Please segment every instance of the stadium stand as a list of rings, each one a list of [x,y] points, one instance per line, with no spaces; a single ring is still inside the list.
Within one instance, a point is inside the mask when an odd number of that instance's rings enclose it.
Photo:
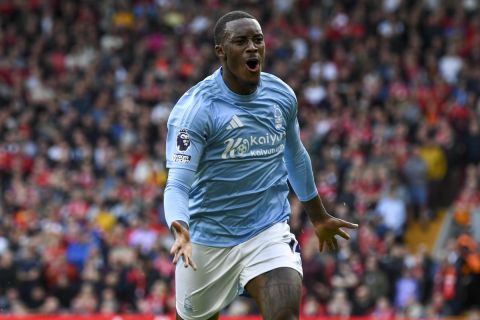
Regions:
[[[235,8],[249,11],[263,23],[268,56],[266,70],[284,79],[297,93],[303,142],[311,153],[319,191],[329,209],[336,215],[361,224],[350,243],[341,241],[339,252],[319,254],[311,228],[297,199],[292,195],[291,226],[301,244],[305,271],[302,316],[358,316],[428,318],[465,315],[480,308],[479,208],[480,152],[480,5],[475,0],[449,0],[270,0],[266,1],[172,0],[5,0],[0,2],[0,313],[13,315],[36,314],[149,314],[162,315],[174,313],[173,268],[168,251],[172,241],[164,222],[162,196],[165,183],[165,124],[172,106],[185,90],[219,67],[213,52],[212,25],[220,15]],[[413,225],[426,232],[440,210],[462,231],[444,236],[444,245],[433,254],[426,244],[409,245],[406,234]],[[248,298],[239,298],[224,311],[224,315],[254,315],[259,313]]]

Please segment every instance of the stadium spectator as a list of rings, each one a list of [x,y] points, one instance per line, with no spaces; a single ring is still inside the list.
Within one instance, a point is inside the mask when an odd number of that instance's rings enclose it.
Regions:
[[[163,200],[166,122],[171,108],[183,92],[218,67],[210,44],[212,24],[220,15],[234,9],[249,11],[261,19],[269,52],[265,69],[283,78],[298,96],[302,140],[311,153],[318,188],[330,209],[361,224],[350,245],[341,243],[338,255],[316,255],[310,247],[311,227],[301,209],[292,201],[292,228],[305,251],[305,314],[338,314],[340,302],[347,306],[348,315],[356,310],[353,294],[361,284],[368,286],[371,259],[379,260],[374,274],[384,274],[391,286],[377,296],[376,290],[369,290],[376,300],[371,315],[389,320],[402,311],[394,302],[401,301],[394,287],[411,252],[382,228],[372,214],[394,175],[411,191],[407,207],[419,209],[405,226],[421,217],[426,226],[438,208],[453,206],[461,232],[470,229],[470,215],[478,205],[480,93],[480,5],[475,1],[373,1],[231,1],[227,4],[209,0],[159,1],[155,0],[50,1],[4,1],[0,2],[0,225],[0,310],[17,315],[28,313],[138,312],[163,309],[164,303],[146,303],[158,281],[166,285],[167,307],[172,299],[173,268],[167,251],[172,243],[162,215]],[[465,254],[455,242],[446,246],[442,257],[418,258],[413,271],[432,283],[432,290],[425,290],[426,283],[419,282],[419,298],[410,306],[409,315],[460,315],[479,307],[478,301],[463,300],[461,279],[471,279],[474,273],[463,270]],[[358,252],[360,265],[367,272],[348,271],[359,280],[350,286],[350,294],[332,288],[332,275],[349,261],[350,252]]]

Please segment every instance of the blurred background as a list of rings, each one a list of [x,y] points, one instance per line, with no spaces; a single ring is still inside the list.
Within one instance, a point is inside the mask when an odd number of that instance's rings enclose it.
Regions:
[[[302,139],[311,156],[319,192],[332,214],[361,224],[350,242],[341,241],[339,252],[319,254],[317,241],[298,200],[292,195],[291,228],[301,243],[305,275],[301,315],[322,316],[373,316],[390,319],[396,315],[414,318],[467,315],[480,309],[480,190],[480,3],[475,0],[280,0],[258,1],[182,0],[1,0],[0,5],[0,314],[168,314],[174,311],[174,270],[168,251],[172,242],[163,218],[163,189],[166,181],[165,160],[166,120],[175,102],[189,88],[219,67],[213,52],[213,25],[220,16],[233,9],[245,10],[257,17],[263,28],[267,50],[266,71],[276,74],[293,88],[298,98]],[[222,312],[226,315],[259,314],[251,300],[240,297]]]

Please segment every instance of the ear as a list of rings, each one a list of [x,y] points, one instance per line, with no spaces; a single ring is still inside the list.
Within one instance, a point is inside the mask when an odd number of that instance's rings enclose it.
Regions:
[[[218,58],[222,59],[222,61],[225,57],[225,52],[223,46],[224,45],[218,44],[220,45],[215,45],[215,52]]]

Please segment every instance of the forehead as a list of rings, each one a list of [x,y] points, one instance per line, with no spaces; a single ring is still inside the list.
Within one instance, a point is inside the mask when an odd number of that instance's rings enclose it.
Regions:
[[[236,20],[227,22],[225,26],[225,35],[232,37],[239,36],[243,36],[262,33],[261,27],[257,20],[249,18],[243,18]]]

